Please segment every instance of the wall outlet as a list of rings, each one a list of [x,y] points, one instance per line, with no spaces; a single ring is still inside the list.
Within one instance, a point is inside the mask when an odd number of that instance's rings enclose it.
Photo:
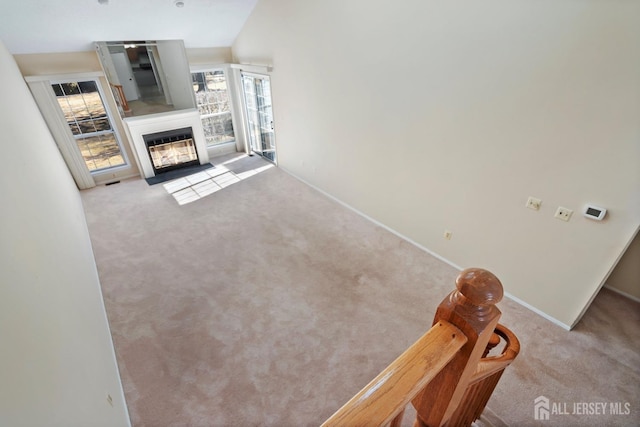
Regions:
[[[445,230],[443,236],[446,240],[451,240],[452,236],[452,232],[448,230]]]
[[[558,219],[565,221],[569,221],[570,218],[573,212],[571,209],[566,208],[562,207],[558,207],[554,216]]]
[[[539,211],[542,202],[541,200],[534,197],[529,197],[526,204],[526,207],[537,211],[538,209]]]

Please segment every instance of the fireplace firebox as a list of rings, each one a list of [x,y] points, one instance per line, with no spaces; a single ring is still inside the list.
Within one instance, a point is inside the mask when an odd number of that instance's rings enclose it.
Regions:
[[[200,164],[194,140],[193,132],[191,126],[179,129],[143,135],[143,139],[155,174],[158,174],[181,168]]]
[[[205,165],[210,162],[206,142],[199,111],[195,109],[189,109],[131,117],[125,117],[124,122],[134,150],[135,158],[141,174],[145,178],[150,178],[157,175],[155,174],[170,171],[166,168],[181,168],[185,165],[177,163],[172,166],[169,155],[163,162],[159,151],[162,144],[162,137],[185,135],[184,129],[191,129],[191,137],[187,134],[187,140],[191,138],[195,146],[195,154],[191,153],[190,157],[196,156],[200,165]],[[160,140],[160,144],[152,144],[154,155],[159,155],[158,165],[159,169],[154,168],[152,156],[144,137],[147,141]],[[183,148],[178,145],[176,148]]]

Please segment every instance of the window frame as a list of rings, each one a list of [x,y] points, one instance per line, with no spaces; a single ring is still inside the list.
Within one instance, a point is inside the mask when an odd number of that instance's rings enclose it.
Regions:
[[[238,132],[237,121],[235,117],[234,102],[233,94],[231,90],[231,86],[230,71],[228,66],[220,65],[200,65],[202,66],[190,67],[190,76],[193,82],[193,74],[220,71],[222,72],[225,80],[229,108],[229,112],[220,112],[216,113],[200,114],[201,121],[206,118],[219,117],[228,114],[230,115],[233,131],[233,140],[210,144],[206,140],[205,142],[207,149],[213,149],[230,144],[237,145],[238,141]],[[196,107],[199,111],[199,107],[196,96]]]
[[[49,79],[48,83],[53,97],[58,107],[62,110],[58,103],[58,97],[53,89],[53,85],[61,84],[87,82],[91,81],[95,84],[112,131],[101,131],[85,134],[74,135],[69,125],[65,119],[65,125],[68,129],[73,139],[76,143],[75,147],[78,151],[82,159],[84,160],[80,149],[77,144],[78,139],[81,139],[113,133],[123,159],[124,163],[120,165],[90,170],[85,160],[85,165],[89,173],[93,176],[100,176],[106,174],[113,173],[120,170],[131,167],[131,164],[119,132],[108,102],[100,81],[100,77],[91,75],[83,76],[79,75],[77,76],[53,79]]]

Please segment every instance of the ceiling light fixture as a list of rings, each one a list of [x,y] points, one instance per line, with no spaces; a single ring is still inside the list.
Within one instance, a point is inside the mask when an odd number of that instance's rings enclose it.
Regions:
[[[98,3],[102,5],[108,5],[109,1],[110,0],[98,0]]]
[[[180,0],[175,0],[174,3],[176,7],[180,8],[184,7],[185,3],[184,1]]]

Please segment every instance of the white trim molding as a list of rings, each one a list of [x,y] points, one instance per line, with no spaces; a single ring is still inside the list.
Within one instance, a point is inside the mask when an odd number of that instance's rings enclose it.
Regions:
[[[603,287],[611,291],[623,296],[636,302],[640,302],[640,298],[637,297],[626,292],[620,290],[609,285],[605,283]]]
[[[268,65],[241,64],[229,63],[230,68],[235,69],[246,72],[252,72],[262,74],[267,74],[273,71],[273,67]]]
[[[75,182],[79,189],[88,189],[96,186],[94,179],[87,167],[73,135],[59,106],[51,88],[51,83],[49,79],[28,80],[28,85],[34,98],[60,152]]]
[[[76,81],[86,79],[92,79],[103,77],[105,76],[103,72],[97,71],[92,72],[72,73],[63,74],[47,75],[34,75],[25,77],[25,81],[29,83],[33,82],[46,81],[53,81],[72,80]]]

